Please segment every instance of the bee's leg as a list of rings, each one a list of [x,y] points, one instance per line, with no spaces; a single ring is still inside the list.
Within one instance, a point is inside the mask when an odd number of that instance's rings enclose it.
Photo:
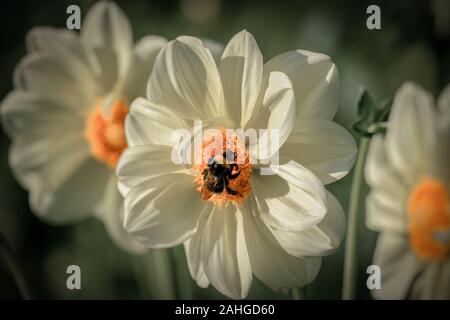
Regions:
[[[226,190],[228,193],[228,194],[233,195],[237,195],[240,194],[229,187],[229,183],[228,178],[224,177],[225,186]]]
[[[239,176],[240,172],[238,172],[234,174],[231,174],[227,177],[231,180],[234,180],[235,179]]]
[[[231,164],[230,174],[229,172],[228,177],[231,180],[235,179],[239,176],[240,172],[241,171],[237,171],[238,169],[238,165],[236,164]],[[234,174],[232,174],[233,167],[237,172]]]
[[[226,191],[231,195],[238,195],[239,193],[233,190],[228,186],[226,186]]]
[[[224,179],[226,178],[222,178],[218,180],[216,185],[214,187],[214,191],[215,193],[219,193],[223,192],[225,186],[225,182]]]

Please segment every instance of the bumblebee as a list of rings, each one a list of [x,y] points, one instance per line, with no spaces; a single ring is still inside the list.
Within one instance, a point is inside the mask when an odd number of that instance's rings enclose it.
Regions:
[[[223,153],[223,163],[219,163],[216,159],[212,157],[208,159],[208,168],[204,168],[203,174],[204,188],[210,192],[205,196],[205,200],[211,197],[215,193],[221,193],[225,190],[228,194],[233,195],[237,195],[238,193],[229,187],[229,180],[233,180],[237,178],[240,174],[238,166],[235,162],[236,160],[236,154],[228,150]]]

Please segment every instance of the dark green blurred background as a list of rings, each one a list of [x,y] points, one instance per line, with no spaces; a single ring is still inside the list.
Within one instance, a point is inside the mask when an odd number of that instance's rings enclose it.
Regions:
[[[173,1],[136,0],[132,1],[116,1],[130,18],[136,39],[147,34],[158,34],[170,39],[183,34],[207,37],[226,43],[234,34],[245,28],[255,36],[266,61],[275,55],[291,49],[305,49],[329,54],[338,66],[341,79],[341,107],[335,120],[348,127],[356,120],[355,103],[360,85],[365,86],[377,102],[392,96],[399,85],[406,80],[416,81],[436,95],[449,81],[450,57],[450,1],[326,1],[277,1],[195,0]],[[222,298],[213,288],[199,289],[188,277],[182,248],[149,254],[143,257],[132,256],[115,248],[98,221],[91,219],[75,226],[54,227],[41,222],[30,212],[26,193],[14,180],[8,166],[8,138],[0,130],[0,230],[16,253],[35,298],[92,298],[96,299],[137,298]],[[11,90],[13,69],[25,52],[24,41],[27,31],[38,25],[65,27],[67,5],[78,4],[81,8],[83,18],[94,1],[17,1],[2,2],[0,16],[1,49],[0,54],[0,99]],[[343,245],[339,251],[326,258],[317,280],[305,288],[308,298],[339,299],[342,283]],[[365,286],[366,276],[365,270],[370,263],[376,235],[361,224],[359,237],[360,273],[358,298],[371,298]],[[154,256],[169,255],[176,265],[175,273],[182,285],[175,291],[169,283],[163,287],[155,287],[155,279],[168,270],[159,270]],[[0,259],[0,299],[21,298],[4,263]],[[66,287],[66,267],[72,264],[80,265],[82,272],[82,290],[69,291]],[[382,30],[367,30],[366,25],[366,7],[375,3],[381,7]],[[255,279],[248,298],[290,298],[286,294],[272,292]],[[330,187],[347,210],[351,175]]]

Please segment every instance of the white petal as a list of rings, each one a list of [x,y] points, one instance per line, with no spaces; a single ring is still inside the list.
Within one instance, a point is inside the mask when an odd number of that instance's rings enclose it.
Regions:
[[[76,32],[67,30],[67,29],[48,27],[35,27],[29,31],[26,37],[26,47],[29,52],[51,52],[56,53],[59,55],[63,55],[68,56],[68,59],[77,59],[87,66],[91,67],[95,63],[94,58],[81,42]]]
[[[33,186],[30,189],[30,206],[33,212],[48,222],[56,224],[66,224],[75,222],[89,215],[93,214],[95,208],[101,200],[106,183],[111,171],[103,165],[90,158],[74,169],[69,161],[68,156],[59,156],[58,161],[63,162],[67,167],[62,166],[58,167],[50,162],[46,163],[46,167],[39,171],[35,170],[36,175],[29,174],[29,179],[34,178]],[[59,183],[56,189],[48,180],[49,175],[53,177],[58,176]],[[71,150],[76,152],[75,148]]]
[[[450,300],[450,258],[447,258],[442,261],[428,263],[421,274],[412,284],[412,289],[409,298],[414,299],[439,300]]]
[[[393,169],[386,154],[386,145],[385,140],[382,135],[374,135],[370,143],[365,169],[365,177],[368,184],[373,188],[385,189],[386,193],[391,194],[392,197],[396,199],[400,196],[403,198],[406,194],[408,187],[397,173]]]
[[[204,38],[201,40],[205,48],[209,49],[217,65],[219,64],[224,50],[224,46],[223,44],[212,39]]]
[[[379,266],[381,271],[381,289],[372,290],[372,295],[379,299],[403,299],[407,298],[411,287],[416,278],[424,268],[424,265],[409,248],[408,238],[405,236],[387,232],[380,234],[374,254],[373,264]]]
[[[131,106],[125,122],[125,129],[128,145],[129,146],[134,146],[146,144],[161,144],[173,146],[176,141],[172,141],[172,136],[177,129],[185,129],[189,127],[184,120],[170,109],[164,106],[158,105],[143,98],[139,98],[134,100]]]
[[[35,51],[68,50],[80,50],[80,44],[76,33],[72,31],[65,29],[59,29],[51,27],[35,27],[29,31],[26,37],[26,47],[29,52]]]
[[[17,179],[30,193],[31,207],[35,213],[55,223],[77,220],[91,213],[93,206],[101,197],[105,177],[111,172],[100,165],[89,159],[89,147],[83,135],[84,119],[71,109],[65,108],[50,100],[41,97],[31,92],[13,91],[4,101],[1,108],[3,125],[12,138],[13,142],[10,153],[10,165]],[[95,176],[95,183],[91,183],[86,180]]]
[[[339,247],[345,235],[346,229],[346,216],[342,207],[339,201],[332,193],[327,190],[327,194],[328,208],[327,214],[323,220],[318,224],[318,228],[326,235],[330,242],[329,243],[333,250]]]
[[[245,30],[237,34],[230,40],[223,53],[220,63],[219,69],[222,81],[226,105],[229,117],[242,126],[249,120],[253,113],[253,109],[257,99],[261,83],[263,70],[263,60],[262,55],[253,36]]]
[[[259,279],[264,283],[275,290],[285,288],[302,287],[315,279],[320,269],[321,262],[321,258],[317,257],[313,258],[299,258],[292,256],[277,245],[275,240],[269,231],[265,228],[265,224],[261,221],[257,222],[257,215],[253,214],[242,208],[243,212],[246,243],[253,273]]]
[[[135,146],[127,148],[122,155],[117,166],[118,187],[123,196],[127,194],[131,188],[146,180],[151,176],[159,174],[172,173],[184,169],[179,165],[174,164],[171,160],[171,156],[172,148],[164,145],[144,145],[140,146]]]
[[[50,52],[40,52],[28,55],[24,58],[16,69],[14,75],[14,83],[16,88],[22,90],[30,91],[36,94],[54,102],[83,116],[87,114],[95,104],[100,92],[95,79],[88,67],[75,58],[69,60],[67,55],[60,55]]]
[[[433,99],[431,95],[420,87],[412,83],[406,83],[398,90],[394,100],[388,124],[388,130],[386,136],[386,154],[392,166],[405,181],[411,183],[417,178],[418,174],[429,172],[432,168],[429,157],[430,154],[435,154],[436,143],[435,130],[435,114],[433,108]]]
[[[268,129],[259,137],[258,144],[258,157],[261,159],[268,159],[274,155],[285,142],[288,138],[294,126],[295,120],[295,98],[291,83],[288,77],[284,74],[280,72],[271,72],[269,75],[267,89],[265,90],[262,104],[258,104],[254,111],[253,118],[247,126],[255,128],[259,128]],[[271,137],[273,133],[276,133],[275,140]]]
[[[437,154],[432,155],[436,169],[435,173],[450,182],[450,166],[448,165],[450,157],[450,148],[441,146],[448,146],[448,141],[450,141],[450,83],[444,89],[440,95],[437,102],[438,108],[439,110],[436,123],[436,132],[437,138],[436,145],[439,146],[436,150]]]
[[[192,278],[196,281],[197,285],[203,288],[208,287],[210,283],[204,271],[202,262],[201,257],[201,252],[202,248],[201,243],[203,234],[204,226],[209,215],[205,214],[201,218],[199,223],[198,230],[192,237],[184,242],[184,245],[188,267]]]
[[[406,203],[400,199],[396,199],[391,195],[386,192],[376,189],[377,190],[372,190],[366,199],[366,224],[369,229],[376,231],[393,231],[403,233],[407,231],[408,219],[405,209]]]
[[[319,224],[303,231],[296,231],[296,232],[280,230],[267,225],[268,232],[272,232],[272,235],[283,249],[290,254],[297,257],[302,257],[323,256],[329,254],[338,248],[345,234],[346,219],[342,208],[337,199],[329,192],[327,192],[328,208],[328,212]]]
[[[167,106],[172,111],[181,115],[186,118],[197,120],[205,119],[218,116],[223,104],[223,95],[220,78],[216,64],[209,50],[205,48],[200,40],[192,37],[183,36],[169,42],[159,54],[155,62],[155,66],[147,86],[147,95],[149,100],[155,103]]]
[[[146,249],[144,245],[136,241],[123,227],[124,213],[124,200],[117,189],[117,182],[115,176],[111,175],[104,191],[103,199],[96,209],[97,217],[104,223],[109,235],[119,248],[134,253],[139,254],[144,253]]]
[[[376,135],[372,139],[369,149],[365,171],[365,177],[367,182],[371,188],[371,192],[366,200],[366,223],[369,228],[379,231],[386,230],[397,231],[402,232],[406,231],[407,219],[405,208],[409,188],[404,181],[392,168],[386,155],[386,151],[383,137],[380,135]]]
[[[324,119],[310,119],[306,120],[302,119],[296,123],[294,128],[288,139],[280,151],[280,157],[294,160],[310,170],[325,184],[331,183],[344,177],[352,168],[356,159],[357,149],[355,141],[349,132],[339,125],[331,121]]]
[[[327,200],[326,191],[320,180],[309,171],[297,163],[292,161],[286,164],[280,165],[277,169],[277,175],[257,175],[255,173],[252,177],[252,187],[257,203],[258,209],[264,222],[276,228],[287,231],[302,231],[314,226],[322,220],[326,213],[327,209]]]
[[[85,44],[93,48],[99,48],[108,47],[114,51],[121,52],[126,49],[131,48],[133,40],[130,22],[124,13],[114,2],[106,1],[101,1],[94,5],[87,14],[82,28],[81,39]]]
[[[202,202],[200,194],[196,189],[193,177],[187,174],[181,173],[153,176],[141,183],[131,189],[126,196],[125,201],[125,228],[130,233],[138,240],[148,246],[154,248],[165,248],[175,246],[183,242],[195,234],[202,211],[209,207]]]
[[[225,208],[218,208],[216,205],[212,210],[204,227],[202,237],[202,249],[201,256],[204,270],[207,277],[211,283],[218,291],[227,296],[235,299],[246,298],[252,279],[252,272],[245,242],[242,214],[234,206],[230,205]]]
[[[74,110],[68,109],[61,105],[32,92],[27,91],[15,90],[8,94],[2,102],[1,109],[1,116],[4,130],[9,134],[12,139],[24,139],[25,137],[37,141],[43,139],[59,139],[64,135],[77,135],[83,143],[81,135],[84,129],[85,123],[85,119]]]
[[[438,99],[438,108],[448,116],[450,116],[450,84],[446,86],[440,95]]]
[[[124,90],[124,94],[131,102],[134,98],[146,96],[146,86],[150,76],[157,55],[167,42],[166,38],[150,35],[150,36],[146,36],[140,39],[134,49],[132,63],[126,81]]]
[[[264,74],[274,71],[279,71],[287,74],[292,81],[294,90],[297,107],[297,119],[316,117],[325,118],[331,120],[336,113],[339,101],[339,83],[338,72],[336,67],[327,55],[301,50],[297,50],[281,54],[273,58],[264,65]]]
[[[81,41],[94,52],[97,59],[97,71],[99,68],[101,82],[104,86],[105,91],[110,91],[117,81],[123,80],[127,74],[132,54],[133,38],[130,22],[124,13],[114,2],[106,1],[101,1],[94,5],[87,14],[81,30]]]

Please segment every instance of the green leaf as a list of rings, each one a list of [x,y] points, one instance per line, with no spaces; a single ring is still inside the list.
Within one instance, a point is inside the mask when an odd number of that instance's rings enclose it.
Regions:
[[[387,120],[389,115],[392,103],[392,98],[385,101],[378,106],[374,102],[367,90],[361,86],[357,103],[356,107],[357,111],[358,119],[352,127],[356,132],[365,137],[369,137],[376,133],[384,132],[385,128],[381,123]]]
[[[359,90],[359,96],[357,100],[357,113],[360,118],[364,118],[368,117],[375,108],[375,105],[372,99],[367,91],[364,87],[360,87]]]

